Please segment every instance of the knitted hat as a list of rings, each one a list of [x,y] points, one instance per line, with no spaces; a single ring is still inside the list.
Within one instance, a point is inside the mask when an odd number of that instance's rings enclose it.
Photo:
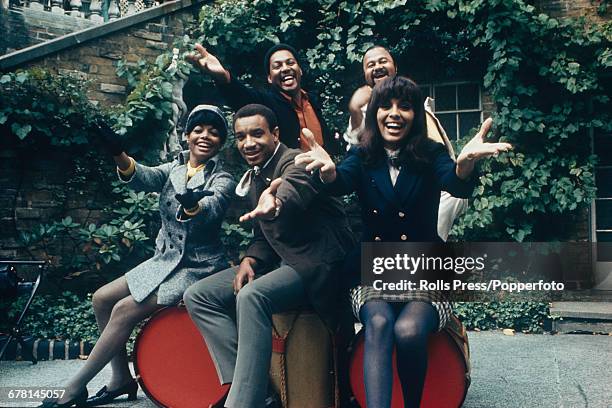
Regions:
[[[227,121],[222,111],[217,106],[204,104],[199,104],[190,113],[187,119],[184,129],[184,135],[187,135],[192,132],[195,127],[202,124],[213,125],[218,131],[223,143],[225,142],[228,131],[228,126]]]

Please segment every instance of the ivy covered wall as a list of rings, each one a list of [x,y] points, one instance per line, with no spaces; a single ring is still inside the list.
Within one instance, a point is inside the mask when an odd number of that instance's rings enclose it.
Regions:
[[[0,197],[3,237],[0,237],[0,256],[30,256],[25,249],[37,248],[48,239],[51,250],[47,254],[57,254],[58,276],[74,279],[126,266],[134,254],[146,255],[147,240],[138,240],[155,232],[138,223],[155,216],[148,197],[130,197],[126,191],[105,194],[102,199],[93,198],[99,190],[97,182],[110,172],[105,166],[110,162],[88,131],[88,124],[99,113],[111,118],[135,155],[153,163],[169,129],[168,119],[172,116],[172,85],[183,76],[191,76],[184,89],[186,102],[190,105],[217,98],[209,81],[192,72],[182,58],[196,40],[205,43],[236,75],[256,84],[264,84],[261,60],[265,51],[276,40],[295,44],[305,69],[305,87],[321,95],[327,119],[338,132],[343,132],[348,116],[346,108],[351,92],[361,84],[360,55],[374,42],[389,45],[403,73],[424,84],[438,81],[469,80],[479,82],[484,92],[485,109],[494,115],[495,135],[516,145],[514,152],[482,164],[481,179],[468,213],[453,231],[457,239],[517,240],[586,239],[586,211],[595,193],[593,166],[597,158],[591,155],[590,130],[610,133],[610,67],[612,66],[611,29],[606,7],[582,8],[591,19],[553,18],[541,12],[550,4],[540,0],[538,7],[520,1],[254,1],[226,0],[203,6],[196,20],[191,9],[81,45],[27,65],[28,73],[11,73],[1,77],[0,121],[5,169],[0,180],[7,193]],[[42,172],[58,174],[58,186],[68,185],[74,176],[68,169],[81,169],[78,173],[85,178],[76,193],[81,199],[81,214],[75,208],[50,205],[46,211],[35,211],[45,199],[36,195],[29,181],[17,185],[14,180],[33,180],[15,172],[35,169],[36,165],[29,166],[30,149],[42,154],[52,168],[50,157],[68,157],[58,161],[56,169],[47,168]],[[88,256],[70,265],[53,248],[57,240],[75,239],[79,250]],[[249,233],[235,224],[226,225],[227,241],[235,249],[245,244]],[[27,95],[46,84],[35,106]],[[69,82],[84,89],[71,88],[75,94],[58,96]],[[240,166],[231,148],[226,148],[226,160]],[[178,48],[180,57],[173,67],[171,48]],[[80,98],[82,95],[101,105],[97,107]],[[73,76],[50,76],[44,70]],[[556,16],[563,15],[561,8],[551,9]],[[567,225],[580,226],[568,231]]]

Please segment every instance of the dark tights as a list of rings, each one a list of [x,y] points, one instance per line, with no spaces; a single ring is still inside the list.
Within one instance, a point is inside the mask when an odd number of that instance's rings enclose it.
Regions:
[[[363,323],[365,328],[364,377],[367,405],[368,408],[389,408],[391,404],[392,385],[393,383],[392,356],[394,344],[397,351],[397,368],[403,392],[404,404],[405,408],[419,408],[427,369],[427,342],[429,334],[435,332],[438,327],[438,315],[434,306],[427,302],[415,301],[407,303],[388,303],[377,299],[366,303],[360,308],[360,319]]]

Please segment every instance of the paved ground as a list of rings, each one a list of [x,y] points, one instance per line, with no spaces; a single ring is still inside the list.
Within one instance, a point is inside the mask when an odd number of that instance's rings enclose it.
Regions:
[[[612,408],[612,336],[580,335],[524,335],[506,336],[498,332],[470,332],[472,354],[472,382],[464,407],[468,408],[551,407],[567,407]],[[41,362],[36,365],[26,362],[0,362],[0,390],[6,397],[7,387],[57,387],[64,383],[84,362],[76,360],[66,361]],[[138,401],[117,403],[114,407],[154,408],[154,404],[140,391]],[[110,373],[108,367],[90,383],[89,390],[92,394],[104,384]],[[0,397],[0,407],[31,406],[38,405],[22,403],[10,404],[4,397]]]

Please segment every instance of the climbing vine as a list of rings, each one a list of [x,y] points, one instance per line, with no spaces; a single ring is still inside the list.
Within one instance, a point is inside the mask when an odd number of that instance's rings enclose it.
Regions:
[[[94,124],[100,115],[111,121],[132,152],[153,163],[160,160],[158,152],[171,128],[173,85],[178,79],[190,76],[201,89],[213,89],[209,80],[203,79],[183,57],[200,41],[230,69],[235,77],[246,78],[257,87],[266,83],[261,59],[268,47],[281,40],[298,48],[304,75],[304,87],[319,97],[327,121],[336,132],[343,133],[348,117],[346,106],[353,90],[362,84],[361,58],[365,50],[376,42],[390,47],[402,73],[421,81],[447,81],[468,78],[482,81],[483,89],[495,105],[493,138],[511,142],[515,151],[484,161],[480,167],[480,179],[468,212],[453,229],[455,238],[469,240],[547,240],[564,238],[558,222],[587,207],[595,195],[594,168],[597,158],[591,154],[591,135],[612,133],[610,110],[610,70],[612,66],[612,23],[582,19],[556,19],[542,13],[526,2],[513,0],[346,1],[224,0],[202,6],[197,24],[188,30],[189,35],[174,44],[178,53],[164,52],[155,60],[134,65],[118,64],[118,74],[127,80],[129,95],[124,103],[105,110],[93,105],[87,98],[88,82],[71,76],[51,74],[39,68],[0,75],[0,126],[5,136],[15,138],[17,144],[31,146],[43,139],[56,146],[96,145]],[[55,229],[71,230],[72,222]],[[113,254],[101,258],[113,262]]]

